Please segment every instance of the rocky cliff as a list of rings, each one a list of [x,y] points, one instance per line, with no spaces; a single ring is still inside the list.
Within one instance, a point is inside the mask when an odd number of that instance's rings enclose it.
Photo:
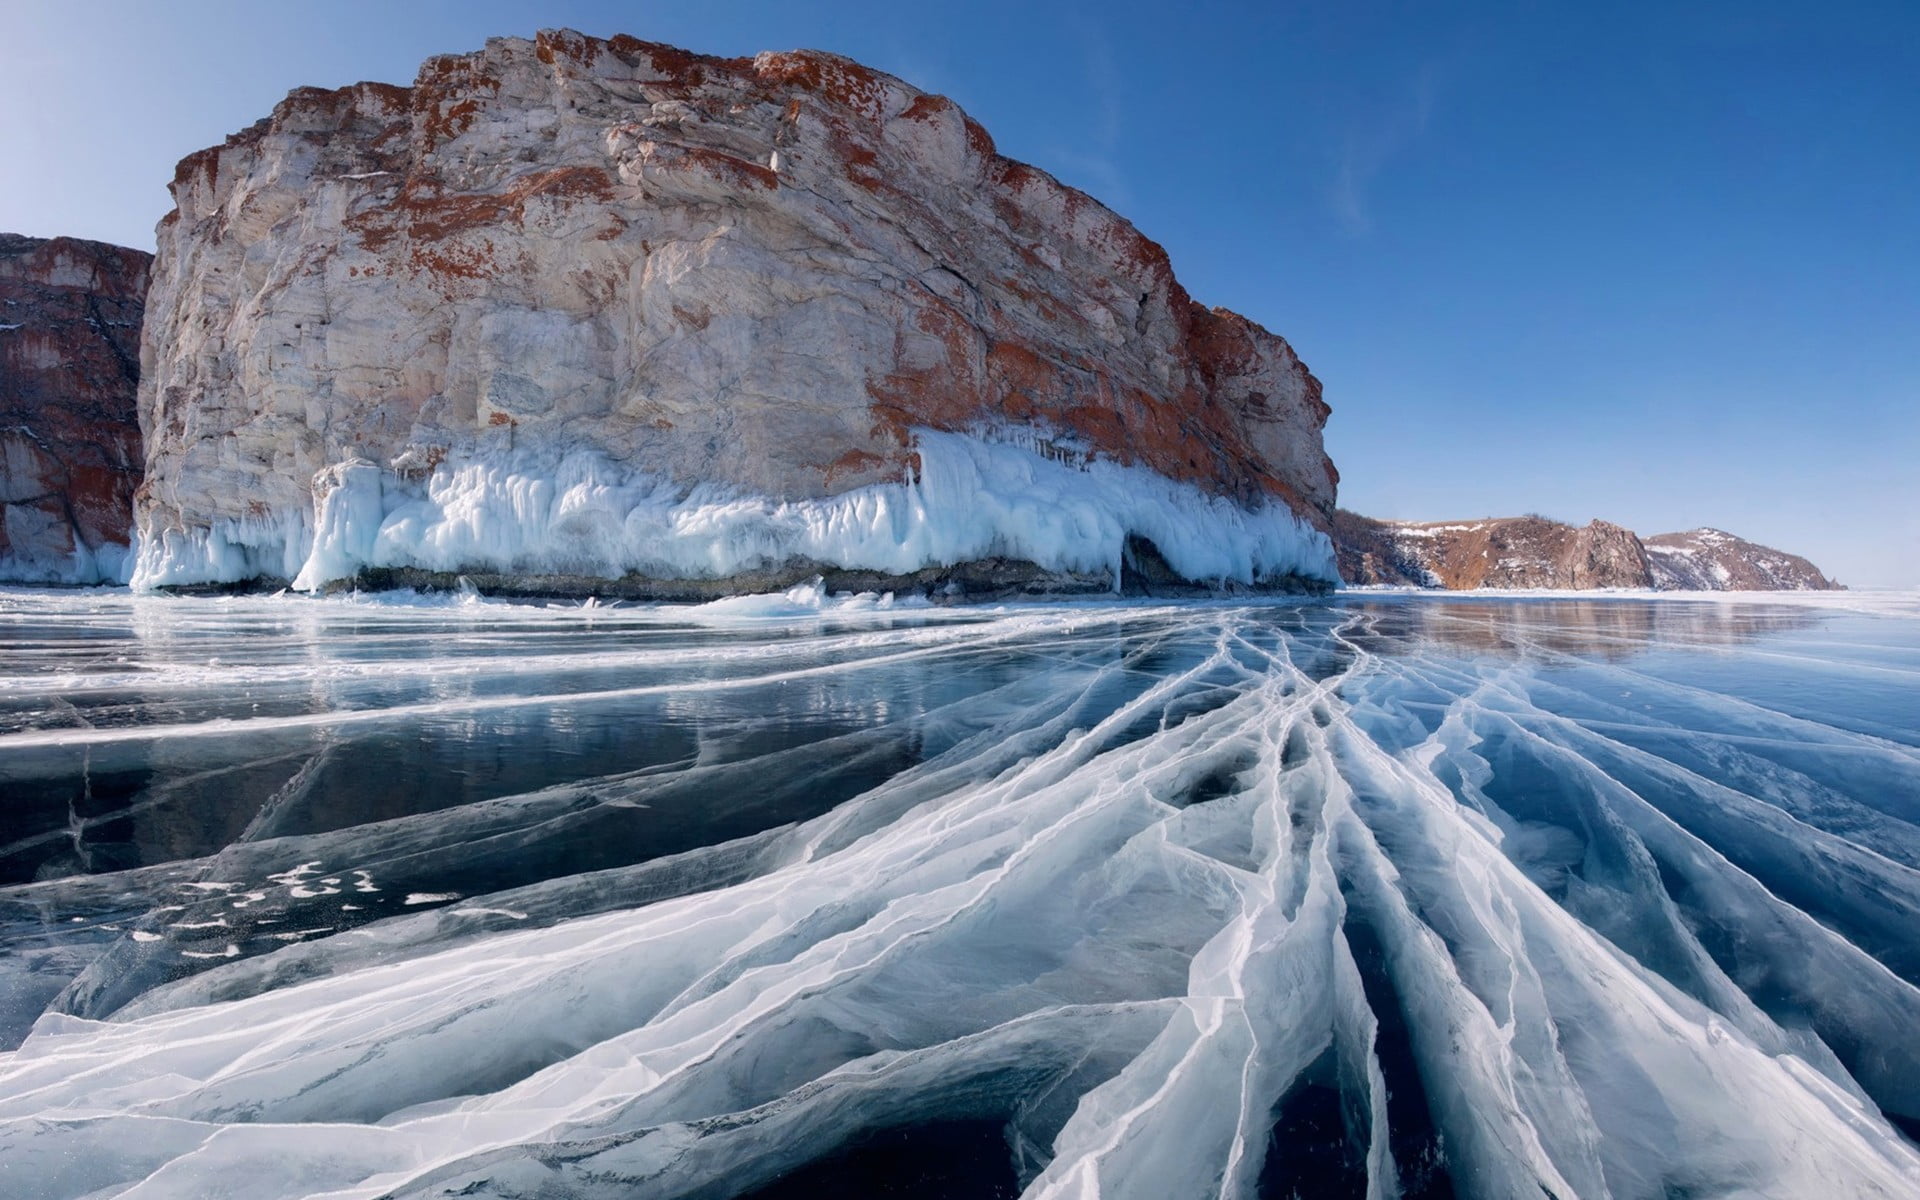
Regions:
[[[151,256],[137,250],[69,238],[40,239],[0,233],[0,581],[91,583],[121,580],[130,537],[133,493],[141,478],[141,448],[135,408],[140,330]]]
[[[1538,516],[1427,523],[1380,521],[1339,509],[1331,522],[1340,572],[1347,585],[1413,586],[1463,590],[1486,588],[1717,590],[1796,590],[1838,588],[1807,561],[1712,529],[1642,539],[1623,527],[1597,519],[1582,528]]]
[[[1338,479],[1323,451],[1321,387],[1283,340],[1238,315],[1192,302],[1157,245],[1093,199],[997,152],[988,133],[950,101],[828,53],[800,52],[721,60],[637,40],[552,32],[427,61],[414,85],[295,90],[266,120],[180,163],[160,239],[142,358],[141,419],[149,442],[138,585],[284,576],[311,587],[378,569],[725,580],[752,571],[761,585],[823,564],[898,576],[973,559],[1021,563],[1105,586],[1142,558],[1182,579],[1278,583],[1334,577],[1324,528]]]

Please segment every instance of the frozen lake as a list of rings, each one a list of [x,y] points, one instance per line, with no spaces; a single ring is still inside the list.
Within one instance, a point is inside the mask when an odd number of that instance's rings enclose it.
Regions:
[[[0,1193],[10,1197],[1142,1197],[1914,1197],[1920,1185],[1920,597],[1505,597],[1356,593],[1304,602],[897,607],[797,593],[688,608],[505,605],[469,599],[134,598],[124,593],[0,590]]]

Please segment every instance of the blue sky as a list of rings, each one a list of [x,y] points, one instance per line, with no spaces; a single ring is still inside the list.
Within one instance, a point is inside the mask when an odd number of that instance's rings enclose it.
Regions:
[[[1577,523],[1599,515],[1649,533],[1709,524],[1800,553],[1855,586],[1920,586],[1920,3],[1282,3],[1253,4],[412,2],[91,4],[7,2],[0,27],[0,230],[85,236],[149,247],[175,159],[259,118],[294,85],[410,80],[421,58],[551,26],[633,34],[718,54],[812,46],[846,54],[956,99],[992,131],[1001,148],[1097,195],[1165,245],[1195,298],[1244,312],[1286,336],[1325,383],[1344,506],[1382,517],[1434,519],[1540,512]]]

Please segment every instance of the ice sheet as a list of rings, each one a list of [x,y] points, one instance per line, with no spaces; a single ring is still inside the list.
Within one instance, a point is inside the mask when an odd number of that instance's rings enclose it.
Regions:
[[[1354,596],[1297,605],[1019,605],[990,610],[902,609],[809,588],[718,608],[513,606],[468,600],[163,600],[0,593],[11,651],[0,663],[0,781],[25,798],[80,769],[99,786],[135,762],[152,776],[119,807],[81,800],[13,855],[56,864],[55,843],[100,855],[112,830],[156,828],[181,847],[215,790],[257,789],[257,803],[199,858],[0,887],[0,934],[44,1016],[0,1063],[0,1180],[20,1196],[746,1196],[794,1171],[966,1121],[999,1130],[1008,1185],[1031,1198],[1310,1195],[1907,1197],[1920,1192],[1920,750],[1920,627],[1895,603],[1866,614],[1825,604]],[[544,747],[544,783],[385,812],[347,805],[383,774],[369,756],[405,752],[419,792],[471,778],[476,759],[439,757],[472,744],[510,758]]]

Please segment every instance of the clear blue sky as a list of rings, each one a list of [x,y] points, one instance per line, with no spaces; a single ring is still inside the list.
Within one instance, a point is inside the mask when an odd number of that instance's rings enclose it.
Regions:
[[[1370,3],[1365,0],[1228,4],[577,2],[85,3],[0,0],[0,230],[96,237],[150,248],[175,159],[261,117],[293,85],[410,80],[421,58],[551,26],[633,34],[718,54],[812,46],[847,54],[956,99],[992,131],[1001,148],[1099,196],[1163,244],[1195,298],[1242,311],[1286,336],[1325,383],[1344,505],[1376,516],[1433,519],[1538,512],[1578,522],[1600,515],[1649,533],[1709,524],[1801,553],[1853,585],[1920,586],[1920,3]]]

